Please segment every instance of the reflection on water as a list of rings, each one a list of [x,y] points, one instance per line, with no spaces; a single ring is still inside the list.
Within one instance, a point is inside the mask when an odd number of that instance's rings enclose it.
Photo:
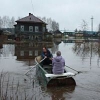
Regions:
[[[46,92],[50,94],[52,99],[50,100],[66,100],[66,96],[70,96],[69,95],[71,92],[72,94],[75,89],[75,86],[70,86],[72,87],[68,86],[70,87],[58,87],[52,88],[48,88]]]
[[[37,56],[40,55],[43,47],[44,46],[46,45],[47,47],[48,48],[52,46],[54,44],[50,43],[46,43],[48,44],[42,43],[31,43],[33,42],[25,44],[24,43],[18,44],[15,45],[15,56],[17,56],[17,60],[29,59],[33,59]]]
[[[17,85],[19,90],[18,94],[24,97],[25,99],[25,95],[27,95],[27,99],[25,100],[82,100],[99,100],[100,96],[99,94],[100,90],[100,81],[99,83],[100,77],[100,67],[97,66],[99,66],[100,58],[100,44],[99,42],[95,42],[75,41],[74,42],[70,40],[71,41],[62,41],[58,39],[55,39],[53,43],[32,43],[32,42],[25,44],[2,44],[2,45],[0,49],[0,71],[5,73],[6,72],[10,74],[9,91],[12,94],[10,90],[12,87],[12,83],[13,85],[16,93]],[[28,76],[25,76],[25,73],[31,68],[32,68],[35,63],[34,60],[35,57],[41,54],[41,51],[43,46],[46,46],[53,54],[54,55],[57,50],[61,50],[62,54],[62,55],[65,59],[66,63],[66,65],[68,65],[74,69],[83,71],[84,70],[87,72],[85,73],[81,73],[74,77],[77,85],[75,86],[77,87],[62,87],[56,88],[55,86],[52,90],[52,88],[48,88],[41,86],[35,76],[35,68],[33,68],[33,70],[28,73]],[[8,77],[9,76],[7,73],[7,78],[5,78],[3,86],[4,89],[4,87],[6,88]],[[90,71],[90,66],[92,66]],[[18,83],[19,81],[19,85],[18,87]],[[22,94],[22,95],[20,94],[21,92]]]
[[[25,43],[11,44],[2,44],[1,48],[0,49],[0,72],[2,72],[2,75],[0,75],[0,79],[0,83],[2,86],[2,93],[0,93],[2,96],[5,95],[7,89],[7,95],[9,95],[9,96],[12,95],[15,97],[13,98],[17,98],[16,96],[19,95],[18,97],[20,98],[25,96],[26,95],[24,94],[29,95],[28,98],[28,99],[32,97],[33,99],[31,100],[35,100],[35,98],[38,98],[36,99],[39,100],[39,98],[35,96],[37,95],[37,92],[39,96],[39,92],[40,91],[41,91],[39,87],[41,87],[38,85],[33,87],[34,84],[37,84],[36,80],[33,85],[33,80],[35,80],[34,76],[35,76],[35,69],[32,70],[32,75],[28,77],[26,77],[24,73],[32,67],[28,67],[31,66],[33,66],[35,64],[34,59],[37,56],[41,54],[42,50],[43,47],[45,46],[50,49],[50,50],[54,52],[57,51],[57,48],[54,48],[55,43],[49,43],[51,42],[43,43],[36,43],[38,42],[34,43],[30,42],[31,43],[27,43],[23,44]],[[38,92],[37,90],[38,87],[39,89],[39,90]],[[22,93],[20,96],[20,91]],[[9,90],[11,89],[13,88],[13,90]],[[16,91],[17,91],[17,95],[16,95]],[[9,94],[9,93],[12,93],[10,95]],[[3,77],[1,77],[2,76],[3,74]],[[30,93],[28,92],[31,91]],[[58,47],[57,45],[56,47]],[[9,84],[9,88],[8,86]],[[41,95],[42,97],[42,94]]]
[[[100,54],[100,43],[98,42],[84,42],[82,43],[75,43],[73,47],[73,50],[76,55],[81,57],[82,59],[83,60],[87,58],[88,56],[90,59],[90,67],[91,65],[92,58],[94,58],[96,56],[98,56],[97,60],[97,64],[99,64]]]
[[[15,52],[15,49],[13,44],[6,44],[8,45],[4,44],[0,50],[0,57],[9,57],[10,55],[14,56]]]

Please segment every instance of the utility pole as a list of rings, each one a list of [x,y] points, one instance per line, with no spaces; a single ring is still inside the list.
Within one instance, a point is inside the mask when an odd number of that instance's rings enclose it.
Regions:
[[[94,19],[92,15],[91,20],[91,31],[93,35],[93,19]]]

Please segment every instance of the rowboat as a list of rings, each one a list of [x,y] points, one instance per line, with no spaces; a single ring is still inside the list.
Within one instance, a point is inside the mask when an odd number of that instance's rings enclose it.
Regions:
[[[75,79],[74,81],[73,76],[75,76],[75,74],[71,72],[69,72],[66,70],[66,66],[65,69],[66,72],[62,74],[53,74],[52,71],[52,65],[41,65],[41,63],[40,63],[42,59],[42,57],[41,56],[37,56],[35,59],[36,65],[36,75],[40,82],[41,83],[43,83],[41,84],[48,87],[57,86],[69,86],[74,85],[75,87],[76,84]]]

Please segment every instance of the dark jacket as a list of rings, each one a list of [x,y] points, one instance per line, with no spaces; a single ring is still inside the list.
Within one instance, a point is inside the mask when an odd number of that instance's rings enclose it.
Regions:
[[[41,56],[42,56],[43,59],[46,55],[48,59],[49,58],[52,58],[53,56],[47,48],[47,52],[42,52]]]

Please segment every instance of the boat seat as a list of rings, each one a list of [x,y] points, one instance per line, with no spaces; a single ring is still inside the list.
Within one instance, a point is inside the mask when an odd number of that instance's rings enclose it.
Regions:
[[[71,72],[66,72],[68,73],[58,74],[45,74],[46,77],[60,77],[64,76],[69,77],[75,76],[75,74]]]

